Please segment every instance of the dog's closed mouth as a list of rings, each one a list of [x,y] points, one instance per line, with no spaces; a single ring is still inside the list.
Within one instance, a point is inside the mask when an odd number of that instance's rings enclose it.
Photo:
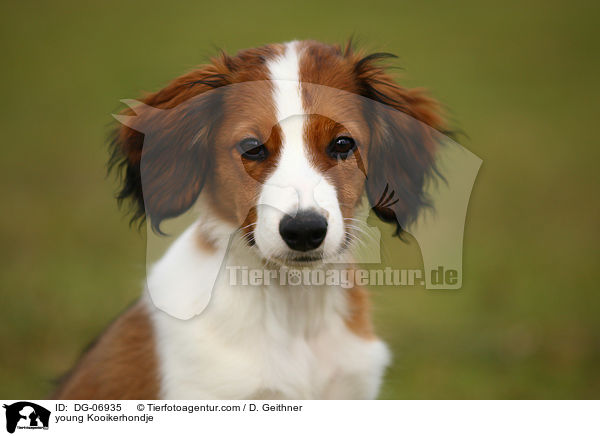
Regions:
[[[320,256],[298,256],[300,257],[296,257],[289,259],[293,262],[303,263],[306,262],[314,262],[322,259],[321,258]]]
[[[278,264],[290,266],[309,266],[314,263],[323,261],[323,257],[321,253],[317,253],[313,255],[303,255],[295,256],[291,255],[284,257],[279,257],[271,258],[271,260]]]

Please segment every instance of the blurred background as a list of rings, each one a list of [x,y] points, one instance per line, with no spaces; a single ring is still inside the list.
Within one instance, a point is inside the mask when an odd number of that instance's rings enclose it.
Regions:
[[[3,2],[0,6],[1,111],[0,197],[4,205],[0,217],[0,398],[42,398],[51,392],[54,380],[72,365],[85,346],[124,308],[139,295],[144,273],[145,235],[128,227],[128,220],[114,202],[115,179],[105,177],[106,138],[121,100],[155,90],[223,48],[228,52],[272,42],[306,38],[343,43],[352,34],[363,48],[398,53],[399,78],[404,86],[425,86],[447,106],[454,126],[466,132],[460,142],[484,161],[471,197],[465,232],[463,289],[456,291],[429,291],[422,288],[373,289],[377,330],[394,351],[394,364],[387,373],[380,397],[385,399],[464,398],[600,398],[600,288],[595,278],[599,265],[599,142],[595,128],[600,111],[599,2],[582,1],[414,2],[384,0],[329,2],[306,0],[300,3],[230,1],[224,2],[56,1]],[[418,258],[418,246],[410,238],[407,244],[387,245],[391,263]]]

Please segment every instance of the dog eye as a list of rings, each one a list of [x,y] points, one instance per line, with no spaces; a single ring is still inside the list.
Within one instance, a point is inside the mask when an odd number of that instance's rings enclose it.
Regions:
[[[238,151],[239,151],[243,158],[250,160],[256,161],[260,161],[264,160],[267,156],[267,150],[263,143],[262,145],[259,140],[255,138],[246,138],[240,142],[237,146]]]
[[[331,157],[345,159],[354,151],[356,147],[356,143],[352,138],[345,136],[340,136],[342,137],[335,138],[330,144],[327,149],[327,152]]]

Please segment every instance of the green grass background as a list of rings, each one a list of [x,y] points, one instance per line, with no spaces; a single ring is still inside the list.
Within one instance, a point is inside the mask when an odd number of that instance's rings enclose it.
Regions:
[[[472,194],[465,233],[463,290],[430,292],[423,289],[374,289],[376,323],[380,334],[394,350],[395,362],[385,378],[381,398],[598,398],[600,394],[600,339],[598,158],[599,77],[599,3],[588,1],[433,1],[255,2],[231,0],[224,2],[35,1],[3,2],[0,7],[0,136],[2,144],[0,163],[0,398],[34,398],[48,395],[54,379],[72,364],[84,346],[139,293],[144,271],[145,238],[131,229],[113,199],[116,183],[105,177],[106,135],[121,98],[136,98],[141,90],[154,90],[222,48],[230,52],[260,44],[304,37],[342,43],[353,33],[365,48],[398,53],[406,86],[426,86],[449,107],[452,118],[469,136],[461,142],[484,161]],[[399,250],[418,250],[413,242]]]

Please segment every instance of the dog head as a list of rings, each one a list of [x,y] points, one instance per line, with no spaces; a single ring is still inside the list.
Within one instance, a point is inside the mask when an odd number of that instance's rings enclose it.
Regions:
[[[432,172],[438,132],[444,128],[438,104],[419,89],[408,89],[396,84],[380,63],[391,55],[380,53],[364,55],[348,47],[331,46],[312,41],[295,42],[240,51],[236,56],[220,55],[208,64],[176,79],[160,91],[149,95],[136,107],[119,117],[122,124],[114,139],[112,161],[122,167],[124,176],[118,199],[134,201],[134,219],[146,217],[159,233],[161,221],[181,215],[194,204],[201,192],[212,214],[239,229],[264,259],[282,263],[307,263],[335,257],[348,246],[355,211],[366,194],[375,214],[382,220],[395,224],[399,234],[426,203],[423,184]]]

